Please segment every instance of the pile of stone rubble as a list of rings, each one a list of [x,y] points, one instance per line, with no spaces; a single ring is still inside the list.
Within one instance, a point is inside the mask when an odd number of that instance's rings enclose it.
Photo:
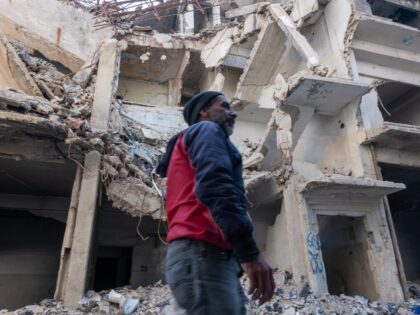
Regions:
[[[288,315],[297,314],[301,315],[308,314],[318,315],[337,314],[365,315],[376,314],[399,314],[403,315],[420,314],[420,296],[414,296],[407,302],[399,304],[385,302],[371,301],[361,296],[327,295],[315,297],[308,286],[304,281],[295,282],[289,272],[277,272],[275,275],[277,286],[273,299],[269,302],[260,306],[253,302],[249,302],[247,306],[247,315],[278,314],[284,314]],[[154,285],[144,287],[140,287],[135,290],[129,287],[125,287],[99,292],[89,291],[81,298],[79,310],[75,311],[65,309],[60,301],[47,299],[35,305],[30,305],[14,311],[1,310],[0,315],[9,314],[17,315],[78,314],[122,314],[153,315],[157,314],[170,315],[186,315],[173,301],[168,286],[159,282]],[[244,288],[247,286],[245,279],[243,279]],[[135,309],[129,310],[130,306]]]
[[[135,216],[147,214],[159,220],[162,216],[160,212],[161,204],[159,193],[154,187],[161,186],[159,178],[153,178],[152,172],[163,153],[167,142],[174,132],[156,132],[147,126],[132,113],[128,111],[122,100],[118,99],[113,102],[110,115],[109,132],[100,132],[91,128],[89,120],[92,112],[93,97],[95,88],[98,56],[96,56],[90,65],[83,67],[78,73],[72,73],[67,69],[61,69],[55,64],[34,55],[21,42],[9,41],[0,37],[7,45],[8,49],[13,52],[17,63],[22,64],[22,69],[33,82],[34,87],[37,91],[36,96],[30,96],[12,89],[0,89],[0,109],[23,114],[30,114],[27,119],[35,126],[30,130],[38,135],[42,127],[43,132],[42,136],[48,136],[57,140],[57,148],[63,155],[79,164],[83,164],[84,154],[92,150],[105,154],[102,160],[101,176],[108,198],[112,201],[114,206]]]

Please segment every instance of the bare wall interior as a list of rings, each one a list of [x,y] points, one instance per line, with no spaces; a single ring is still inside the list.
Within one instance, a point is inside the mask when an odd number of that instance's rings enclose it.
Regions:
[[[384,180],[404,183],[407,187],[406,189],[388,196],[388,200],[397,236],[398,243],[402,259],[407,280],[411,282],[420,282],[420,253],[419,249],[420,239],[420,230],[419,226],[420,222],[420,169],[395,166],[382,164],[381,169]]]
[[[364,217],[317,215],[322,254],[326,272],[329,293],[337,295],[341,294],[352,295],[362,295],[374,300],[378,298],[370,265],[367,252],[367,237],[364,225]]]

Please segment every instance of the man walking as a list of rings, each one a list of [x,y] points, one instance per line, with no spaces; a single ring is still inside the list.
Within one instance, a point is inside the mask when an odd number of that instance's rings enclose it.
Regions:
[[[245,315],[245,297],[238,278],[241,273],[241,267],[248,277],[250,282],[249,294],[261,303],[271,300],[275,287],[271,267],[261,258],[252,233],[252,224],[247,213],[249,207],[245,194],[242,176],[242,162],[240,154],[229,138],[233,131],[236,114],[230,107],[227,98],[221,93],[209,91],[196,94],[184,107],[184,117],[189,127],[171,139],[164,158],[156,171],[163,177],[168,176],[167,185],[166,206],[169,229],[167,238],[169,243],[166,259],[166,279],[177,302],[188,314],[213,315]]]

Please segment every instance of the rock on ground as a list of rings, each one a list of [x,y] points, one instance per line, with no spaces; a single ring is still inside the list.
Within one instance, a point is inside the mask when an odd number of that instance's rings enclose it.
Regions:
[[[319,297],[314,296],[306,282],[302,281],[296,282],[292,279],[291,274],[287,272],[277,272],[275,275],[277,287],[273,299],[260,307],[254,302],[247,302],[247,315],[279,314],[290,315],[331,315],[335,314],[352,315],[388,315],[401,315],[420,314],[420,298],[412,299],[402,304],[398,304],[385,302],[371,301],[361,296],[331,295],[327,294]],[[123,314],[119,306],[108,301],[109,290],[99,292],[89,291],[81,298],[79,310],[74,311],[65,309],[60,301],[47,299],[35,305],[26,306],[14,311],[1,310],[0,315],[8,314],[13,315],[31,315],[64,314],[74,315],[91,314],[99,314],[103,315],[112,314]],[[140,315],[185,315],[182,311],[171,303],[172,298],[168,286],[159,282],[153,285],[134,289],[127,287],[113,289],[127,298],[138,299],[140,303],[137,309],[133,314]],[[248,285],[243,277],[242,281],[244,288]]]

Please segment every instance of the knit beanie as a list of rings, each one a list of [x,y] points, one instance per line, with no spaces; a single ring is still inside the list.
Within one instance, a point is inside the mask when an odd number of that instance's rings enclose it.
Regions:
[[[184,118],[188,125],[193,125],[198,121],[199,115],[203,107],[210,104],[213,99],[220,95],[224,95],[222,93],[213,91],[206,91],[195,95],[185,104],[183,112]]]

